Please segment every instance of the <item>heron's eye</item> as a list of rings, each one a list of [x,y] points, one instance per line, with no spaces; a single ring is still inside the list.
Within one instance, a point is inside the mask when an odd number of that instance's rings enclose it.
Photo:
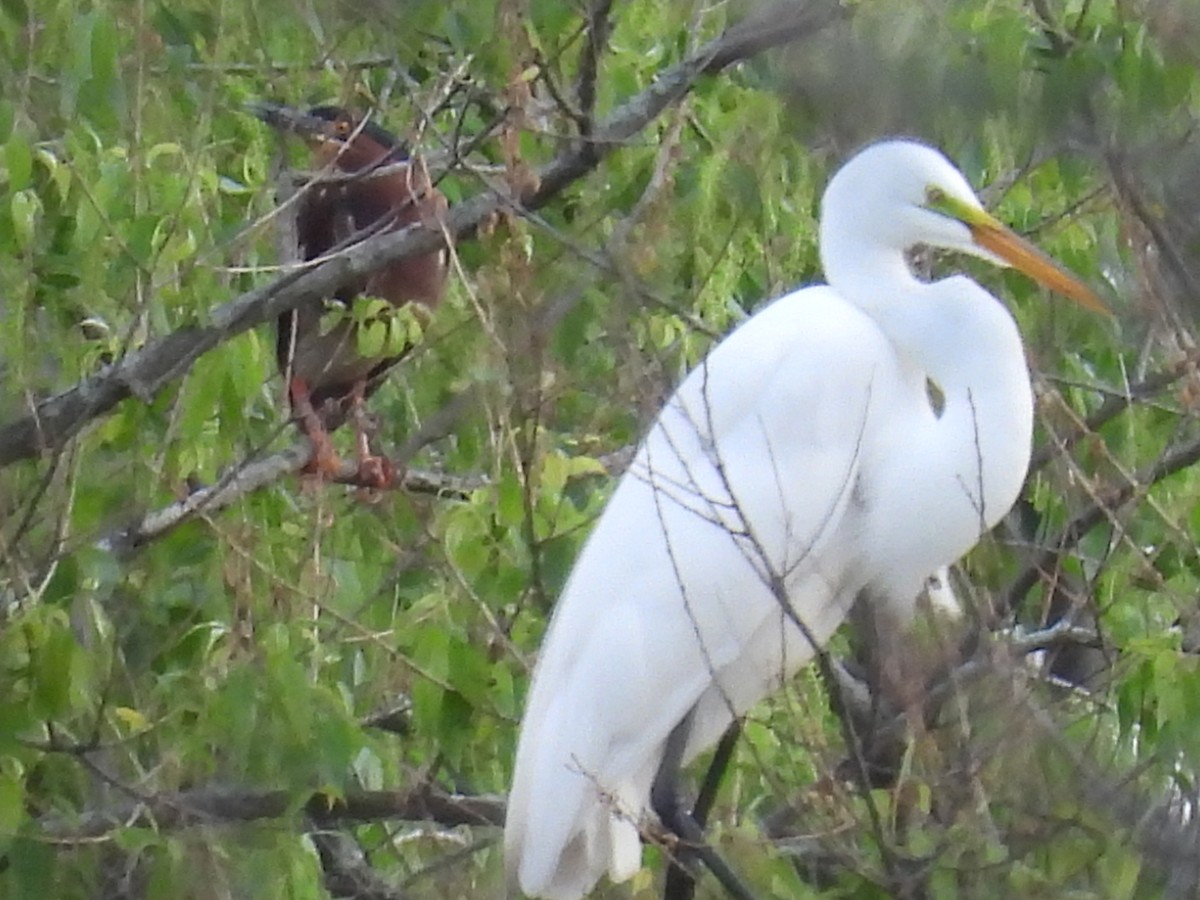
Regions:
[[[346,137],[351,133],[352,129],[351,123],[345,119],[339,119],[335,124],[335,134],[339,137]]]

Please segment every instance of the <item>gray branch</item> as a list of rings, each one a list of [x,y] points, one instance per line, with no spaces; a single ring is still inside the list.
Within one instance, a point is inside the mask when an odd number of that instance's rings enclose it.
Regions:
[[[287,817],[297,811],[296,796],[288,791],[253,789],[236,790],[212,788],[166,793],[82,813],[75,818],[45,817],[35,825],[40,837],[57,844],[89,843],[123,827],[152,827],[167,831],[202,825],[242,823]],[[447,793],[433,787],[423,786],[414,789],[395,791],[350,791],[340,798],[324,793],[314,793],[298,807],[310,821],[321,827],[350,823],[387,820],[430,821],[449,827],[464,825],[502,825],[504,820],[504,798],[494,795],[468,795]]]

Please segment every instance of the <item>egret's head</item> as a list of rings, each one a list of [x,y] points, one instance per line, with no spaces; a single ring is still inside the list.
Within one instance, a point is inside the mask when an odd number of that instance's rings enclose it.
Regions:
[[[910,140],[890,140],[869,145],[846,162],[829,183],[822,202],[822,242],[852,241],[902,253],[919,243],[978,255],[1002,263],[973,240],[967,218],[988,216],[963,175],[938,150]]]
[[[1094,310],[1108,312],[1107,307],[1075,277],[1028,242],[1004,226],[985,210],[964,176],[942,153],[928,146],[911,140],[889,140],[870,145],[851,158],[835,175],[827,187],[822,204],[821,245],[827,276],[854,264],[854,258],[881,253],[899,256],[918,244],[967,253],[999,265],[1015,267],[1046,286]]]

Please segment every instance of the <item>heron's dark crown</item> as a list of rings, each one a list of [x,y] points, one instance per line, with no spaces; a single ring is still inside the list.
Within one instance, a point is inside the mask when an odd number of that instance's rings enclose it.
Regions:
[[[359,136],[367,138],[392,151],[389,155],[401,160],[408,157],[408,146],[394,134],[380,126],[373,121],[368,121],[362,126]],[[319,105],[309,109],[309,115],[331,122],[343,119],[357,127],[359,123],[356,117],[343,108],[331,105]]]

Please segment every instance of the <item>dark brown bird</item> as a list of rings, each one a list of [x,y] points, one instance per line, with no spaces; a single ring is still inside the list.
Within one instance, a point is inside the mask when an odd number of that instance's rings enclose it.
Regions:
[[[440,222],[448,203],[432,184],[424,164],[410,157],[407,146],[374,122],[361,123],[345,110],[331,106],[316,106],[305,113],[272,103],[253,103],[250,108],[261,119],[280,130],[300,135],[312,148],[314,169],[332,170],[339,176],[324,183],[319,178],[302,189],[296,216],[297,255],[304,261],[316,260],[381,231],[401,230],[413,224]],[[277,360],[286,383],[293,416],[313,444],[314,454],[307,470],[333,480],[341,468],[328,434],[349,417],[354,424],[359,468],[354,482],[369,487],[389,487],[396,479],[390,459],[371,453],[364,402],[408,348],[383,355],[363,355],[357,319],[349,313],[326,330],[321,330],[327,304],[318,298],[280,316],[277,325]],[[360,297],[382,298],[397,308],[413,303],[430,310],[440,301],[445,289],[447,254],[445,250],[410,257],[341,286],[331,298],[349,307]]]

